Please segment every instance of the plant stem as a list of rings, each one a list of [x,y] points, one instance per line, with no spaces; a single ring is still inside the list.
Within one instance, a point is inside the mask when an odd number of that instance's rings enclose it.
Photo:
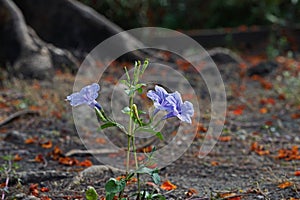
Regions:
[[[128,132],[128,137],[127,135],[128,143],[127,151],[126,166],[126,175],[127,175],[129,171],[129,167],[130,153],[130,145],[131,145],[130,143],[132,139],[133,136],[132,129],[133,131],[132,126],[132,119],[131,117],[129,119]],[[133,102],[133,98],[134,97],[130,96],[129,105],[130,108],[132,107]],[[130,117],[131,116],[132,112],[131,109],[130,110]]]
[[[136,169],[137,171],[139,167],[137,156],[137,151],[135,141],[135,136],[134,138],[135,134],[134,136],[135,133],[133,133],[133,137],[131,138],[132,140],[133,150],[135,163]],[[137,179],[138,189],[137,200],[141,199],[140,198],[140,184],[139,173],[137,173]],[[133,124],[133,130],[135,130],[135,124]]]

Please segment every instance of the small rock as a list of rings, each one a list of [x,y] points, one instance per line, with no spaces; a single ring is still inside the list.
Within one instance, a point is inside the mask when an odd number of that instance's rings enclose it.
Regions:
[[[41,199],[34,196],[30,195],[31,196],[28,196],[22,199],[25,200],[39,200]]]
[[[17,199],[24,199],[26,196],[26,194],[22,193],[18,193],[20,194],[16,194],[15,197]]]

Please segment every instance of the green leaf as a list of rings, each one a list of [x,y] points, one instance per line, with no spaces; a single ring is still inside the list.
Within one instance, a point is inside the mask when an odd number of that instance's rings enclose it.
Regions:
[[[118,193],[123,191],[126,185],[126,183],[124,179],[122,179],[119,181],[113,178],[110,178],[108,182],[105,185],[106,196],[106,200],[113,200],[114,196]]]
[[[148,66],[149,62],[148,59],[146,59],[143,64],[141,72],[141,74],[142,76],[144,72]]]
[[[142,94],[143,93],[143,89],[142,88],[138,88],[136,89],[139,94]]]
[[[99,110],[99,109],[95,107],[95,110],[94,108],[97,117],[100,121],[107,122],[108,120],[103,111],[104,110]]]
[[[98,195],[94,187],[90,186],[88,186],[88,188],[85,194],[87,200],[98,200]]]
[[[120,111],[123,113],[130,115],[130,109],[127,105],[127,107],[125,107]]]
[[[106,198],[104,199],[109,200],[113,200],[116,194],[117,193],[107,193],[106,196]]]
[[[124,67],[125,73],[127,78],[127,82],[130,84],[131,81],[130,78],[128,71],[126,67]]]
[[[155,184],[160,184],[161,179],[160,178],[159,174],[156,172],[154,172],[154,174],[153,172],[151,176]]]
[[[164,140],[164,138],[162,134],[160,133],[162,132],[156,132],[155,134],[160,140]]]
[[[136,173],[139,174],[149,174],[152,178],[155,184],[159,184],[161,180],[159,174],[158,175],[158,170],[157,168],[153,169],[149,168],[145,166],[141,166],[137,171],[136,169]]]
[[[130,83],[126,80],[120,80],[120,84],[121,83],[127,86],[128,88],[130,85]]]
[[[141,131],[142,131],[154,134],[155,135],[161,140],[164,140],[164,138],[162,134],[160,133],[162,132],[159,132],[155,131],[152,127],[148,126],[146,127],[140,127],[136,130]]]
[[[99,129],[102,130],[110,127],[114,127],[117,126],[115,122],[112,122],[110,121],[106,123],[102,125],[101,125]]]
[[[145,166],[141,166],[140,168],[136,170],[136,173],[143,174],[147,174],[151,175],[153,171],[154,170]]]

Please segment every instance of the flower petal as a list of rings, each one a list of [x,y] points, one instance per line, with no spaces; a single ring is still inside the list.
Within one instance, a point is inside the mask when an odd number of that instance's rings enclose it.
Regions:
[[[73,106],[77,106],[82,104],[86,104],[93,108],[93,107],[97,106],[101,108],[100,103],[99,105],[95,99],[98,97],[98,92],[100,89],[100,88],[99,84],[95,83],[92,84],[87,86],[83,87],[80,92],[77,92],[67,96],[67,100],[70,101],[70,105]]]
[[[182,104],[181,109],[181,114],[177,116],[180,120],[188,123],[192,123],[191,118],[194,114],[193,104],[191,102],[187,101],[186,101]]]
[[[73,106],[77,106],[85,103],[85,100],[82,95],[78,92],[76,93],[74,93],[68,96],[67,95],[67,100],[70,101],[70,105]]]

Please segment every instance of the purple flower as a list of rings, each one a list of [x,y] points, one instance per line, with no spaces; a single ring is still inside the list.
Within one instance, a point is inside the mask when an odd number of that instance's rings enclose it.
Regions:
[[[186,100],[183,104],[180,93],[176,92],[174,93],[173,93],[167,97],[166,98],[167,101],[172,105],[173,105],[173,109],[163,118],[166,119],[172,117],[177,117],[182,121],[189,123],[192,123],[191,118],[193,116],[194,112],[193,105],[191,102],[187,101]]]
[[[165,119],[172,117],[177,117],[182,121],[189,123],[191,123],[191,117],[193,116],[194,112],[193,105],[191,102],[187,101],[186,100],[183,104],[180,93],[176,92],[172,93],[167,93],[167,91],[163,88],[159,86],[155,86],[155,91],[151,90],[147,93],[147,95],[154,103],[155,108],[154,115],[160,110],[163,110],[168,112],[168,114],[162,118]]]
[[[98,96],[98,92],[100,89],[100,88],[99,84],[95,83],[92,84],[84,87],[83,87],[80,92],[77,92],[67,96],[67,100],[70,101],[70,105],[75,107],[83,104],[87,104],[88,105],[92,108],[96,107],[99,109],[101,109],[101,107],[99,103],[95,100]]]
[[[154,115],[160,110],[171,111],[173,107],[166,99],[170,94],[163,88],[159,86],[156,85],[155,87],[155,91],[152,90],[148,91],[147,96],[147,97],[151,99],[154,103],[155,108]]]

